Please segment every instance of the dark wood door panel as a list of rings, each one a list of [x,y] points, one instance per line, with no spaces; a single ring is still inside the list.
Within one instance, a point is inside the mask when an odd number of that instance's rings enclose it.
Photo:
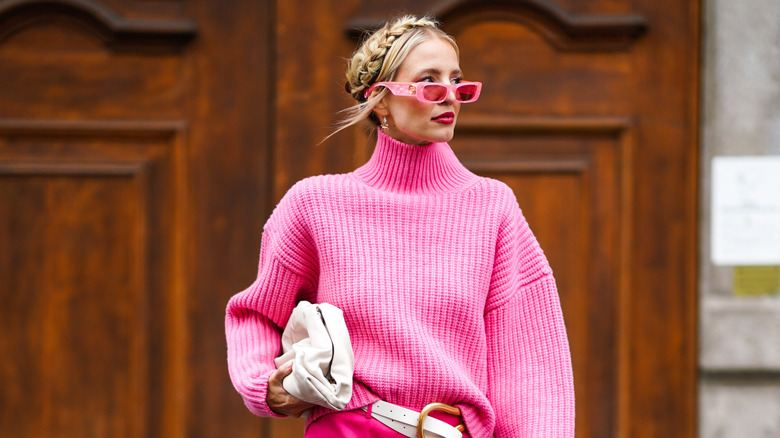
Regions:
[[[86,301],[77,318],[67,306],[41,320],[11,319],[1,337],[2,354],[25,345],[30,353],[9,361],[2,381],[21,379],[0,403],[3,426],[18,427],[11,436],[258,436],[269,426],[246,411],[230,383],[225,363],[224,310],[228,298],[251,281],[256,265],[261,225],[272,207],[267,200],[273,178],[269,170],[272,107],[273,1],[250,1],[226,5],[208,0],[157,2],[126,0],[20,0],[0,3],[0,154],[2,243],[16,252],[0,256],[1,268],[11,278],[0,294],[11,303],[8,312],[28,316],[39,300]],[[66,344],[46,354],[40,350],[35,324],[45,324]],[[62,379],[48,392],[29,385],[60,373],[75,372],[79,379]],[[37,266],[56,265],[70,276],[55,281],[53,270],[31,272]],[[34,204],[62,192],[62,205]],[[25,284],[26,302],[13,292]],[[74,240],[87,239],[85,245],[63,246]],[[7,204],[23,198],[17,211]],[[45,411],[33,407],[45,398]],[[61,249],[45,254],[41,247]]]
[[[183,335],[181,292],[176,276],[177,236],[175,229],[179,163],[174,159],[181,144],[181,128],[107,123],[69,123],[38,121],[26,123],[18,121],[0,121],[0,205],[8,206],[0,217],[2,297],[3,351],[6,365],[1,383],[4,388],[2,406],[4,436],[164,436],[164,429],[181,419],[163,415],[176,398],[181,377],[173,374],[185,361],[183,346],[176,341]]]
[[[32,174],[0,175],[0,202],[16,207],[2,216],[0,230],[4,237],[0,249],[8,260],[2,264],[3,292],[0,319],[5,340],[0,354],[5,358],[0,384],[3,388],[3,406],[0,436],[139,436],[145,434],[149,407],[149,331],[143,322],[148,295],[137,272],[142,269],[138,239],[132,238],[142,232],[143,224],[137,221],[140,206],[135,195],[138,190],[131,178],[61,175]]]
[[[578,436],[615,437],[625,395],[620,377],[629,371],[620,358],[631,342],[627,328],[627,300],[630,293],[624,280],[627,274],[623,260],[628,256],[623,243],[630,238],[630,224],[625,215],[631,208],[630,199],[624,196],[630,183],[632,125],[629,119],[530,119],[518,118],[499,125],[494,119],[489,124],[479,123],[479,118],[465,118],[459,127],[456,151],[466,166],[476,173],[504,181],[514,190],[523,211],[547,256],[555,273],[568,330],[575,374]]]
[[[124,18],[97,1],[75,1],[62,0],[50,2],[26,1],[0,2],[0,78],[0,95],[4,99],[0,109],[0,118],[65,118],[69,119],[112,118],[180,118],[187,92],[191,92],[182,80],[190,68],[181,52],[197,33],[195,23],[185,19],[160,19]]]

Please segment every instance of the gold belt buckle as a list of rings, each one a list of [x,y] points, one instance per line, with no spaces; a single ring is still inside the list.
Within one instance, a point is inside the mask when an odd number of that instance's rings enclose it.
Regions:
[[[461,410],[457,407],[441,403],[431,403],[423,408],[418,418],[417,429],[417,438],[425,438],[424,423],[425,420],[432,411],[441,411],[445,413],[457,416],[461,416]],[[465,425],[462,423],[454,427],[462,433],[465,431]]]

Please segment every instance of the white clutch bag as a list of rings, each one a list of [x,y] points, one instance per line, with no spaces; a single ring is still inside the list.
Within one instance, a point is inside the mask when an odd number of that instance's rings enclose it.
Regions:
[[[277,368],[289,362],[293,362],[292,371],[283,381],[283,386],[286,391],[300,400],[337,410],[343,409],[352,397],[354,362],[354,355],[342,311],[337,307],[326,303],[316,304],[303,301],[294,309],[282,335],[283,354],[274,360]]]

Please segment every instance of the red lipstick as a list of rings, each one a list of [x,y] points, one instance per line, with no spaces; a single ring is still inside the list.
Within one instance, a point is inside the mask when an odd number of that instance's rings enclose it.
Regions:
[[[433,118],[432,120],[439,123],[446,124],[450,124],[454,123],[455,115],[453,112],[445,112]]]

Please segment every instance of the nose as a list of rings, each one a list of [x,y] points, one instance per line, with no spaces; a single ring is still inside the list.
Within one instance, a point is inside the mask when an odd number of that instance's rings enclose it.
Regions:
[[[446,95],[445,100],[443,103],[452,104],[456,102],[456,98],[454,89],[449,88]]]

